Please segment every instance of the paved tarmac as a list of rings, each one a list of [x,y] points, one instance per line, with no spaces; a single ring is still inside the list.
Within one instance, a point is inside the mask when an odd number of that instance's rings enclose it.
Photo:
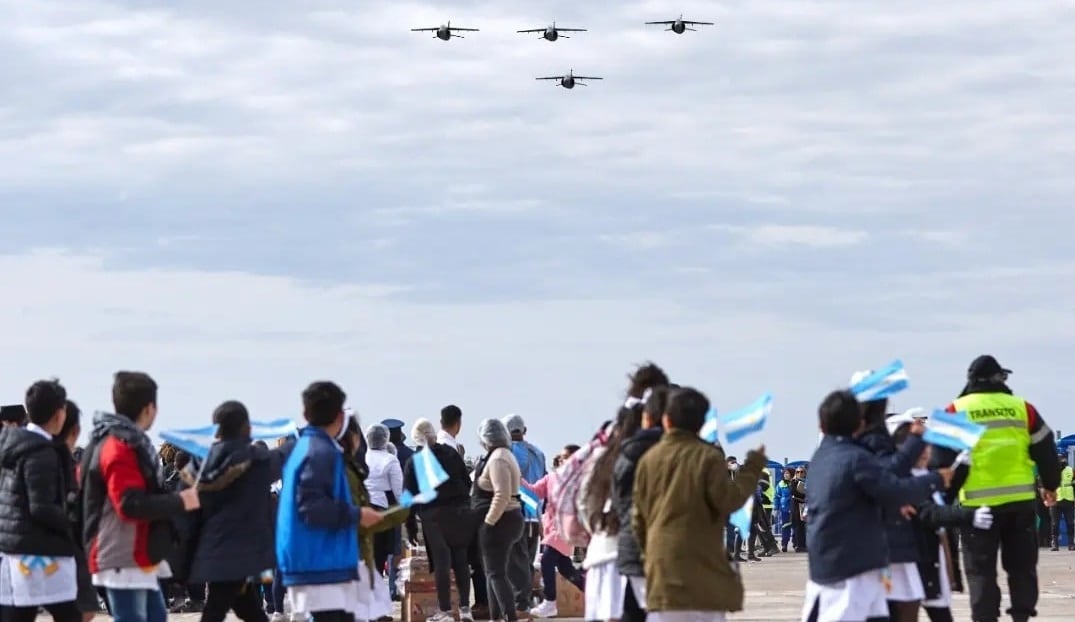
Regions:
[[[746,594],[745,611],[730,616],[736,622],[791,622],[799,620],[803,602],[806,573],[806,559],[804,555],[782,554],[762,561],[744,565],[743,571]],[[1037,622],[1075,622],[1075,552],[1054,552],[1042,551],[1039,567],[1040,593]],[[966,594],[955,594],[953,611],[956,621],[970,621]],[[170,615],[172,619],[191,622],[199,618],[198,614]],[[1007,608],[1007,591],[1002,570],[1000,585],[1005,598],[1002,608]],[[927,620],[926,615],[922,613],[919,620]],[[108,616],[99,616],[99,620],[108,620]]]

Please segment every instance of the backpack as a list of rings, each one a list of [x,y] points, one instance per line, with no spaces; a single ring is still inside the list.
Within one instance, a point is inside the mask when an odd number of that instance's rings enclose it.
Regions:
[[[579,500],[594,463],[601,452],[597,450],[606,447],[614,426],[610,422],[603,427],[588,444],[577,451],[558,468],[548,495],[548,503],[552,508],[554,517],[553,532],[570,546],[585,547],[590,543],[590,533],[585,526],[585,517],[580,513]]]

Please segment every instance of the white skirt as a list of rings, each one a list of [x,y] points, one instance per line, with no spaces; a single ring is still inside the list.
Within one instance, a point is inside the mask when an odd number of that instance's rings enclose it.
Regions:
[[[352,609],[356,621],[367,620],[376,620],[383,616],[391,615],[393,611],[392,601],[389,593],[387,581],[378,573],[374,572],[371,585],[369,568],[362,563],[359,568],[359,580],[354,583],[356,594],[355,604]]]
[[[615,559],[590,566],[585,579],[585,620],[617,620],[621,618],[623,613],[623,603],[627,578],[619,573]]]
[[[704,611],[665,611],[663,612],[651,612],[647,614],[647,622],[726,622],[726,612]]]
[[[952,591],[949,576],[946,557],[943,544],[939,548],[940,578],[940,586],[941,594],[935,599],[922,602],[923,607],[932,608],[949,608],[951,604]]]
[[[51,557],[27,555],[23,556],[13,554],[0,557],[0,606],[29,607],[76,601],[77,593],[77,572],[74,557]]]
[[[312,614],[316,612],[333,611],[339,610],[350,611],[354,610],[357,598],[355,581],[344,583],[292,586],[287,588],[287,596],[293,615]]]
[[[898,564],[890,564],[889,569],[890,586],[887,599],[896,602],[913,602],[923,600],[925,596],[921,578],[915,563],[900,563]]]
[[[880,617],[887,619],[889,615],[887,600],[886,578],[887,570],[878,569],[860,574],[838,583],[821,585],[808,580],[806,588],[806,596],[801,618],[802,622],[863,622],[868,619]],[[817,617],[812,617],[816,609]]]

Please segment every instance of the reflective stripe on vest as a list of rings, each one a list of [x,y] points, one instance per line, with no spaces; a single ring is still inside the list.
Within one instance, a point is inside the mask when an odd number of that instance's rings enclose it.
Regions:
[[[1025,400],[1003,393],[976,393],[957,399],[953,404],[956,411],[965,411],[970,420],[986,427],[986,431],[971,453],[971,465],[968,477],[960,492],[960,499],[963,505],[970,507],[993,506],[1036,499],[1036,489],[1033,462],[1029,454],[1031,439],[1027,406]]]
[[[1061,485],[1057,492],[1057,498],[1061,501],[1075,501],[1075,489],[1073,489],[1073,471],[1072,467],[1068,466],[1063,468],[1061,475]]]

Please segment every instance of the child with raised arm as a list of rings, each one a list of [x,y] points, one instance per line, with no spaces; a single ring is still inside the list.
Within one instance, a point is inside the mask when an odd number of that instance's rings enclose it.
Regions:
[[[807,499],[807,546],[809,558],[809,576],[802,616],[803,622],[880,622],[889,620],[886,570],[889,564],[887,542],[880,534],[885,533],[881,507],[911,505],[923,503],[934,491],[947,486],[952,474],[950,469],[915,477],[899,478],[883,468],[878,458],[855,438],[863,430],[864,420],[860,404],[850,391],[842,390],[827,395],[819,407],[819,421],[823,438],[810,463],[810,493]]]

